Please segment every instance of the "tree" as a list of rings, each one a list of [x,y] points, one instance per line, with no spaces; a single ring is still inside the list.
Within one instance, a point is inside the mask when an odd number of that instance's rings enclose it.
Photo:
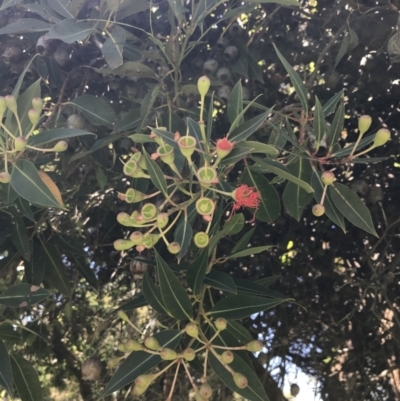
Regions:
[[[209,398],[211,385],[214,399],[231,396],[233,390],[248,399],[284,399],[281,389],[287,360],[318,378],[322,399],[393,399],[400,391],[398,363],[398,301],[395,289],[398,262],[396,192],[396,136],[389,141],[396,123],[397,33],[391,35],[397,20],[397,4],[354,3],[277,0],[273,3],[227,1],[169,2],[43,1],[39,3],[2,2],[2,75],[1,190],[0,270],[1,274],[0,384],[12,395],[14,386],[21,399],[41,399],[53,389],[63,389],[86,400],[108,397],[117,390],[117,399],[145,393],[148,399],[179,397]],[[281,373],[270,372],[273,357],[281,357]],[[251,353],[267,350],[257,360]]]

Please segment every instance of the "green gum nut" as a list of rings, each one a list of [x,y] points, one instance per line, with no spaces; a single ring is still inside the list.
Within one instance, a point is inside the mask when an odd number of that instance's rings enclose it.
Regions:
[[[55,152],[63,152],[67,150],[68,148],[68,143],[65,141],[60,141],[58,142],[57,142],[55,146],[54,146],[52,150]]]
[[[24,137],[17,137],[14,142],[14,149],[17,151],[21,151],[25,150],[27,145],[26,140]]]
[[[200,197],[196,202],[196,209],[199,214],[204,216],[205,215],[212,215],[215,209],[215,202],[212,200],[206,197]]]
[[[232,351],[224,351],[221,356],[222,361],[226,364],[230,364],[234,359],[234,355]]]
[[[372,121],[372,120],[371,116],[367,115],[363,115],[359,118],[358,123],[358,127],[360,135],[364,135],[365,132],[367,132],[371,125]]]
[[[6,105],[10,111],[14,113],[15,114],[17,114],[17,103],[15,97],[11,95],[6,95],[5,98]]]
[[[379,147],[385,145],[390,139],[391,135],[389,130],[384,128],[381,128],[383,129],[378,130],[375,136],[373,144],[374,147]]]
[[[32,125],[35,126],[37,125],[40,119],[40,113],[34,109],[30,109],[28,112],[28,117]]]
[[[158,341],[155,337],[147,337],[144,341],[144,345],[149,349],[154,351],[158,351],[162,348],[161,347]]]
[[[238,372],[236,372],[233,374],[233,378],[235,383],[238,388],[243,389],[247,387],[248,383],[248,381],[246,377],[242,374]]]
[[[43,100],[39,97],[34,97],[32,100],[32,105],[33,109],[37,111],[39,113],[41,113],[43,108]]]
[[[146,203],[141,209],[141,214],[145,220],[151,220],[156,218],[158,214],[158,210],[156,206],[155,205],[151,203]]]
[[[157,153],[162,161],[166,164],[169,165],[173,163],[174,163],[174,157],[175,159],[174,151],[173,147],[171,145],[167,144],[162,144],[164,145],[159,146],[157,150]]]
[[[197,177],[202,187],[207,188],[214,184],[218,183],[217,173],[215,169],[211,167],[205,166],[199,169],[197,173]]]
[[[139,165],[135,160],[130,159],[124,166],[123,171],[124,174],[131,177],[136,178],[142,178],[146,177],[142,169]]]
[[[133,340],[129,340],[127,341],[126,341],[124,345],[125,345],[125,350],[128,352],[141,351],[143,348],[141,344],[137,341]]]
[[[0,116],[2,117],[4,114],[7,108],[6,100],[5,99],[3,96],[0,96]]]
[[[168,223],[169,219],[168,214],[166,213],[159,213],[157,217],[157,227],[160,229],[162,229],[166,227]]]
[[[207,383],[203,383],[199,390],[199,395],[205,399],[209,399],[210,398],[212,394],[212,390],[211,386]]]
[[[185,330],[186,334],[190,336],[190,337],[197,338],[198,336],[198,328],[196,324],[194,323],[189,323],[185,326]]]
[[[333,172],[331,171],[326,171],[322,173],[321,177],[321,181],[322,181],[324,185],[331,185],[333,184],[335,180],[335,176]]]
[[[194,244],[195,244],[197,248],[205,248],[209,243],[210,242],[208,234],[204,232],[200,232],[196,233],[193,240],[194,240]]]
[[[130,217],[127,213],[121,212],[117,215],[117,219],[118,223],[124,226],[129,227],[131,226],[132,222],[131,215]]]
[[[145,234],[143,238],[143,242],[142,244],[146,249],[150,249],[154,247],[154,246],[158,241],[160,239],[161,235],[155,234]]]
[[[140,213],[137,210],[133,212],[130,217],[132,225],[142,225],[146,223],[146,221]]]
[[[190,136],[183,136],[178,140],[178,144],[181,152],[189,161],[196,148],[196,140],[194,137]]]
[[[120,309],[117,313],[117,315],[120,319],[124,321],[129,322],[130,320],[128,316],[125,311],[121,310]]]
[[[127,250],[133,247],[134,245],[131,240],[119,239],[114,242],[114,248],[118,251],[122,251]]]
[[[108,359],[107,366],[110,370],[111,369],[115,368],[124,358],[125,357],[117,357],[113,358],[112,357],[109,361]]]
[[[0,175],[0,183],[5,184],[10,183],[11,181],[11,175],[7,172],[1,172]]]
[[[130,234],[130,239],[134,244],[135,245],[141,245],[143,242],[143,234],[139,231],[135,231]]]
[[[210,79],[205,75],[198,79],[197,86],[199,92],[201,96],[201,97],[205,97],[205,96],[209,90],[211,83]]]
[[[174,255],[179,253],[181,248],[180,244],[176,242],[173,242],[168,245],[168,250],[171,254],[175,254]]]
[[[192,361],[194,360],[196,355],[194,349],[190,348],[186,348],[188,349],[185,349],[182,355],[185,360],[188,361]]]
[[[147,170],[147,169],[144,157],[143,156],[140,152],[136,152],[131,158],[131,160],[133,160],[137,162],[140,168]]]
[[[216,318],[215,325],[217,329],[217,330],[222,331],[226,329],[227,325],[227,320],[221,317],[217,319]]]
[[[141,202],[146,196],[145,194],[139,191],[132,189],[134,188],[129,188],[125,194],[125,201],[128,203],[134,203]]]
[[[261,341],[257,340],[254,340],[246,344],[246,350],[252,352],[261,352],[264,347],[263,343]]]
[[[171,349],[167,348],[163,348],[160,353],[160,355],[161,359],[166,360],[173,360],[177,359],[178,355],[177,352]]]

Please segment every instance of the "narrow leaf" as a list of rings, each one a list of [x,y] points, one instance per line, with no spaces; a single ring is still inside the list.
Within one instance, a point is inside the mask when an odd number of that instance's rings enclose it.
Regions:
[[[205,276],[204,280],[204,284],[217,289],[227,292],[236,294],[237,290],[236,291],[236,286],[232,278],[229,274],[215,270],[213,270]]]
[[[335,108],[338,102],[342,99],[343,95],[343,89],[335,94],[323,105],[323,109],[325,117],[329,115]]]
[[[0,295],[0,304],[11,308],[15,308],[24,307],[38,303],[49,297],[51,294],[51,292],[38,286],[25,283],[21,283],[10,287],[4,291]]]
[[[242,257],[254,255],[265,251],[274,247],[276,247],[273,245],[269,245],[265,246],[262,246],[250,248],[234,253],[233,253],[226,257],[226,259],[234,259]]]
[[[227,111],[228,119],[231,124],[230,132],[239,126],[244,123],[243,116],[238,120],[235,119],[242,113],[243,109],[243,92],[242,87],[241,80],[239,80],[234,87],[232,91],[228,100]]]
[[[186,216],[182,216],[180,221],[176,228],[175,233],[175,241],[180,244],[180,250],[178,256],[178,260],[182,259],[182,258],[186,253],[189,247],[192,240],[193,235],[193,231],[191,226]]]
[[[7,350],[2,340],[0,338],[0,384],[8,393],[13,398],[13,376],[11,364],[9,355]]]
[[[232,253],[240,252],[241,251],[245,249],[246,249],[250,242],[250,240],[253,235],[255,231],[256,227],[253,227],[243,235],[242,236],[233,248],[232,251]]]
[[[318,149],[325,132],[325,118],[321,103],[320,102],[316,96],[315,99],[315,107],[314,111],[313,130],[314,134],[316,138],[316,148]]]
[[[143,277],[143,294],[145,299],[152,308],[158,312],[163,314],[170,315],[166,308],[162,297],[160,288],[155,285],[146,270]]]
[[[71,18],[60,21],[53,25],[47,35],[49,39],[58,39],[68,44],[72,44],[76,41],[86,39],[88,35],[92,34],[97,32],[91,23],[84,21],[79,21],[75,19]]]
[[[188,283],[192,289],[194,295],[199,296],[201,292],[203,284],[204,279],[208,265],[208,247],[202,249],[199,253],[195,259],[189,266],[187,272],[187,279]]]
[[[345,112],[344,102],[342,98],[339,104],[338,108],[335,114],[329,133],[329,151],[331,152],[333,148],[333,146],[337,143],[340,138],[344,126]]]
[[[67,139],[75,137],[79,137],[89,135],[96,135],[90,132],[78,129],[66,128],[56,128],[54,129],[50,129],[36,135],[31,136],[27,141],[28,145],[35,146],[41,146],[50,143],[65,139]]]
[[[107,63],[111,69],[117,68],[123,64],[123,50],[126,37],[124,29],[123,29],[115,25],[111,32],[108,33],[108,37],[102,46],[101,50]]]
[[[163,196],[168,196],[167,183],[163,173],[161,169],[154,160],[151,159],[148,154],[144,149],[143,153],[146,164],[147,170],[151,180],[155,187],[165,195]]]
[[[86,258],[87,257],[80,256],[76,254],[73,254],[74,264],[75,267],[80,273],[87,282],[93,288],[97,291],[98,289],[98,284],[97,279],[95,274],[90,266],[90,264]]]
[[[29,18],[24,18],[16,21],[0,29],[0,35],[7,34],[17,34],[39,32],[46,32],[51,28],[51,24],[37,19]]]
[[[14,224],[11,230],[11,239],[18,251],[25,260],[30,261],[31,257],[30,241],[28,236],[26,227],[22,218],[16,210],[13,214],[14,218]]]
[[[229,140],[237,143],[245,140],[251,135],[259,129],[266,120],[270,113],[269,110],[247,121],[236,128],[229,134]]]

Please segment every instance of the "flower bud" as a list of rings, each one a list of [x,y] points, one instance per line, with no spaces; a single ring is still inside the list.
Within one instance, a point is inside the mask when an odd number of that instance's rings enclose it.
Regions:
[[[180,244],[176,242],[173,242],[168,245],[168,250],[170,253],[174,255],[179,253],[181,248]]]
[[[143,216],[136,210],[131,214],[130,219],[132,227],[133,226],[138,225],[142,225],[146,223],[146,222]]]
[[[126,352],[128,352],[141,351],[143,348],[141,344],[137,341],[133,340],[127,340],[125,344],[125,348]]]
[[[167,144],[162,144],[164,145],[159,146],[157,150],[157,153],[160,158],[165,164],[169,165],[173,163],[175,158],[174,149],[171,145]]]
[[[324,206],[320,204],[317,204],[312,207],[312,212],[314,216],[319,217],[323,215],[324,215],[325,211],[325,207]]]
[[[221,317],[217,319],[216,318],[215,325],[217,329],[217,330],[222,331],[226,329],[227,325],[227,320],[224,318]]]
[[[67,150],[68,148],[68,143],[65,141],[60,141],[58,142],[57,142],[55,146],[54,146],[52,150],[55,152],[63,152]]]
[[[122,320],[128,322],[130,322],[130,320],[128,316],[125,311],[121,310],[120,309],[117,313],[117,316]]]
[[[324,171],[321,176],[321,180],[324,185],[332,185],[335,180],[335,176],[333,172],[329,171]]]
[[[157,217],[157,227],[160,229],[162,229],[166,227],[168,223],[169,219],[168,214],[166,213],[160,213]]]
[[[202,384],[202,385],[199,390],[199,394],[205,399],[209,399],[210,398],[212,394],[212,390],[211,386],[207,383]]]
[[[0,175],[0,183],[5,184],[10,183],[11,179],[11,175],[7,172],[1,172]]]
[[[188,323],[185,328],[185,331],[187,335],[194,338],[198,338],[198,328],[196,324],[194,323]]]
[[[375,136],[373,144],[374,147],[379,147],[385,145],[390,139],[391,135],[389,130],[384,128],[381,128],[383,129],[378,130]]]
[[[221,360],[226,364],[230,364],[234,359],[234,355],[232,351],[224,351],[221,356]]]
[[[212,215],[215,209],[215,202],[209,198],[205,197],[200,197],[196,202],[196,211],[201,215]]]
[[[2,96],[0,96],[0,117],[4,117],[3,116],[7,108],[7,106],[5,98]]]
[[[364,135],[365,132],[367,132],[371,125],[372,121],[372,120],[371,116],[367,115],[363,115],[359,118],[358,123],[358,127],[360,135]]]
[[[206,76],[203,76],[198,79],[197,86],[199,92],[201,96],[201,97],[205,97],[205,96],[209,90],[211,83],[210,79]]]
[[[196,355],[194,350],[192,348],[189,348],[185,349],[182,355],[185,360],[188,361],[192,361],[194,360]]]
[[[114,248],[119,251],[122,251],[127,250],[133,247],[134,245],[131,240],[120,239],[115,241],[114,242]]]
[[[201,396],[200,392],[198,390],[195,395],[195,401],[207,401],[207,399]]]
[[[11,95],[6,95],[5,98],[6,105],[12,113],[16,114],[17,112],[17,103],[15,97]]]
[[[199,169],[197,173],[197,177],[202,187],[207,188],[213,184],[217,184],[219,181],[218,179],[216,170],[212,167],[204,166]]]
[[[150,220],[155,219],[158,213],[158,209],[157,208],[154,204],[150,203],[146,203],[148,204],[143,205],[141,209],[141,214],[145,220]]]
[[[124,358],[125,357],[116,357],[109,360],[108,359],[107,365],[109,369],[112,369],[116,367]]]
[[[218,159],[220,160],[224,158],[228,155],[230,154],[234,147],[234,142],[229,141],[225,136],[224,138],[217,140],[216,145],[216,151]]]
[[[40,113],[34,109],[30,109],[28,112],[28,117],[32,125],[35,126],[37,125],[40,119]]]
[[[151,383],[154,380],[155,376],[154,374],[148,374],[146,375],[141,375],[136,378],[135,382],[135,386],[139,387],[140,388],[148,388],[148,387]]]
[[[137,203],[142,201],[146,196],[145,194],[132,188],[129,188],[125,194],[124,200],[128,203]]]
[[[204,232],[199,232],[195,234],[193,239],[196,246],[196,247],[201,249],[206,247],[209,243],[210,242],[208,234]]]
[[[140,253],[144,251],[146,249],[142,243],[141,245],[137,245],[136,248],[137,252]]]
[[[131,233],[130,237],[130,241],[135,245],[141,245],[143,242],[143,234],[139,231],[135,231]]]
[[[160,353],[160,355],[161,359],[166,360],[173,360],[177,359],[178,355],[177,352],[171,349],[167,348],[163,348]]]
[[[42,111],[43,107],[43,100],[39,97],[34,97],[32,100],[32,105],[33,109],[39,113],[39,115]]]
[[[158,341],[155,337],[147,337],[144,341],[144,345],[149,349],[151,350],[158,351],[162,348],[161,347]]]
[[[126,213],[122,212],[117,215],[117,219],[118,223],[124,226],[129,227],[132,225],[132,220],[130,216]]]
[[[238,372],[236,372],[233,374],[233,378],[235,383],[238,388],[243,389],[247,387],[248,383],[248,381],[246,377],[242,374]]]
[[[25,150],[27,145],[26,140],[25,138],[20,136],[21,137],[17,137],[14,142],[14,149],[18,151],[22,151]]]
[[[178,140],[178,144],[181,152],[188,160],[192,160],[190,159],[195,150],[197,141],[194,137],[190,136],[183,136]]]
[[[253,340],[246,344],[246,350],[252,352],[261,352],[264,347],[263,343],[261,341],[257,340]]]

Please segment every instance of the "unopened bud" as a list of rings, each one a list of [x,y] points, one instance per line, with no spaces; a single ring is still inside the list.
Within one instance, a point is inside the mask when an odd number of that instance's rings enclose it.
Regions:
[[[32,106],[38,113],[42,113],[41,112],[43,108],[43,100],[39,97],[34,97],[32,100]]]
[[[181,152],[187,159],[190,159],[195,150],[196,146],[196,142],[197,142],[195,138],[191,136],[183,136],[178,140],[178,144]]]
[[[173,242],[168,245],[168,250],[170,253],[174,255],[179,253],[181,248],[180,244],[176,242]]]
[[[185,328],[185,331],[187,335],[194,338],[198,338],[198,334],[199,334],[197,325],[194,323],[188,323]]]
[[[144,341],[144,345],[149,349],[151,350],[158,351],[162,348],[161,347],[158,341],[155,337],[147,337]]]
[[[5,184],[10,183],[11,179],[11,175],[7,172],[1,172],[0,175],[0,183]]]
[[[157,227],[160,229],[162,229],[166,227],[168,223],[169,219],[168,214],[166,213],[160,213],[157,217]]]
[[[335,176],[333,172],[329,171],[324,171],[321,176],[321,180],[324,185],[332,185],[335,180]]]
[[[133,390],[133,394],[137,396],[142,395],[148,388],[151,383],[155,378],[156,376],[153,374],[150,374],[146,375],[142,375],[137,377],[135,381],[135,385]]]
[[[247,351],[254,352],[261,352],[264,347],[263,343],[261,341],[257,340],[254,340],[246,344],[246,347]]]
[[[171,145],[167,144],[163,144],[163,145],[158,147],[157,152],[158,155],[163,162],[168,165],[174,163],[175,158],[174,149]]]
[[[324,215],[325,211],[325,207],[324,206],[320,204],[317,204],[312,207],[312,212],[314,216],[319,217],[323,215]]]
[[[118,223],[122,225],[127,227],[131,226],[132,223],[131,216],[126,213],[122,212],[117,215],[117,219]]]
[[[242,374],[238,372],[236,372],[233,374],[233,378],[235,383],[238,388],[243,389],[247,387],[248,383],[248,381],[246,377]]]
[[[107,365],[109,369],[112,369],[116,367],[124,358],[125,357],[116,357],[109,360],[108,359]]]
[[[385,145],[390,139],[391,135],[389,130],[384,128],[383,128],[379,130],[378,130],[375,136],[373,146],[375,147],[379,147]]]
[[[134,245],[131,240],[120,239],[115,241],[114,242],[114,248],[119,251],[122,251],[127,250],[133,247]]]
[[[234,359],[234,355],[232,351],[224,351],[221,356],[222,361],[226,364],[230,364]]]
[[[207,401],[207,399],[201,396],[200,392],[198,390],[195,394],[195,401]]]
[[[212,394],[212,390],[211,386],[207,383],[202,384],[202,385],[199,390],[199,394],[205,399],[209,399],[210,398]]]
[[[178,355],[177,352],[171,349],[167,348],[163,348],[160,353],[160,355],[161,359],[166,360],[173,360],[177,359]]]
[[[372,121],[372,120],[371,116],[367,115],[363,115],[359,118],[358,123],[358,127],[360,135],[364,135],[365,132],[367,132],[371,125]]]
[[[222,331],[226,329],[227,325],[227,320],[224,318],[221,317],[217,319],[216,318],[215,325],[217,329],[217,330]]]
[[[130,320],[128,316],[125,311],[121,310],[120,309],[117,313],[117,316],[122,320],[128,322],[130,322]]]
[[[21,151],[25,150],[27,145],[26,140],[24,137],[17,137],[14,142],[14,146],[15,150],[20,151]]]
[[[127,352],[140,351],[144,348],[142,346],[138,341],[132,340],[127,340],[125,344],[125,348]]]
[[[143,242],[143,234],[139,231],[135,231],[131,233],[130,238],[130,239],[134,245],[141,245]]]
[[[63,152],[67,150],[68,148],[68,143],[65,141],[60,141],[58,142],[57,142],[55,146],[54,146],[52,150],[55,152]]]
[[[34,109],[30,109],[28,112],[28,117],[32,125],[35,126],[37,125],[40,119],[40,113]]]
[[[11,95],[6,95],[5,98],[6,105],[9,109],[9,110],[15,114],[17,113],[17,103],[15,97]]]
[[[157,234],[145,234],[143,238],[143,242],[142,244],[146,249],[150,249],[154,247],[154,246],[158,241],[161,237],[161,235]]]
[[[188,361],[192,361],[194,360],[196,355],[194,350],[192,348],[189,348],[185,349],[182,355],[185,360]]]
[[[210,79],[206,76],[203,76],[198,79],[197,86],[199,92],[201,96],[201,97],[205,97],[205,96],[209,90],[211,83]]]

